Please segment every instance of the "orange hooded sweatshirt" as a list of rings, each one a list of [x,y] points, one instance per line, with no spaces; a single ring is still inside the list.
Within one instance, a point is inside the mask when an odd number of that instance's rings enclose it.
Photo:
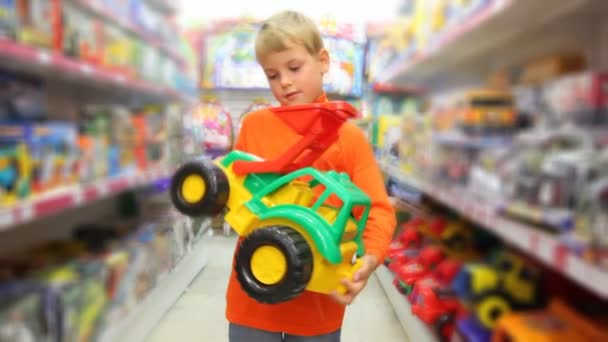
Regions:
[[[371,198],[372,206],[363,238],[366,254],[376,256],[379,263],[383,262],[392,238],[396,223],[394,211],[387,196],[381,172],[377,164],[371,147],[363,132],[354,124],[347,122],[340,129],[338,139],[312,166],[322,171],[332,170],[347,173],[355,184]],[[260,303],[249,297],[241,288],[233,268],[229,282],[227,294],[227,319],[232,323],[273,332],[283,332],[294,335],[313,336],[331,333],[341,328],[346,306],[336,303],[330,296],[306,291],[297,297],[287,302],[269,305]],[[299,140],[300,136],[296,133],[271,111],[265,109],[248,114],[243,121],[235,149],[251,153],[266,159],[274,159]],[[318,98],[315,102],[327,102],[325,94]]]

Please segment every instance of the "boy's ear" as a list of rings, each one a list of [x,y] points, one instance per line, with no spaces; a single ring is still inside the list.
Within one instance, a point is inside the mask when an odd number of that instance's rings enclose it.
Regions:
[[[330,57],[328,52],[327,49],[323,48],[319,51],[318,59],[321,64],[323,74],[327,73],[329,69],[330,61]]]

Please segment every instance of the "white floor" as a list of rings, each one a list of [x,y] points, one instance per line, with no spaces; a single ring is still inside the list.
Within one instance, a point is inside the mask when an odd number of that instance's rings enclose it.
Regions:
[[[146,342],[162,342],[173,341],[188,342],[192,341],[211,342],[222,342],[228,340],[227,335],[228,325],[224,315],[225,307],[225,293],[235,241],[234,237],[215,236],[207,238],[204,242],[207,247],[209,263],[193,282],[188,290],[167,314],[148,338]],[[408,340],[399,323],[389,302],[376,278],[372,277],[365,290],[353,305],[348,308],[343,329],[342,342],[366,342],[371,341],[394,342],[404,342]]]

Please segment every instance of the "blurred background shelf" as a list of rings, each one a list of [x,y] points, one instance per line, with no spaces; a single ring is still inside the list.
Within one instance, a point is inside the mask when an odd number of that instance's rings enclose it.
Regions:
[[[573,50],[579,48],[589,49],[590,24],[601,19],[601,15],[606,13],[608,3],[603,1],[585,0],[560,1],[544,0],[530,1],[524,0],[503,0],[492,2],[463,24],[449,30],[432,41],[426,49],[413,55],[407,52],[388,66],[379,78],[380,82],[407,85],[425,86],[436,91],[472,83],[494,70],[547,54],[558,48],[568,48]]]
[[[567,249],[557,236],[552,235],[529,225],[508,219],[498,213],[499,203],[486,198],[482,199],[464,189],[454,186],[438,184],[432,184],[410,178],[401,173],[396,167],[383,164],[382,169],[393,178],[418,189],[430,197],[448,207],[495,234],[504,241],[541,261],[553,269],[561,273],[581,286],[606,299],[608,298],[608,272],[602,270],[598,267],[587,262]]]
[[[183,62],[182,58],[164,42],[148,33],[136,25],[132,24],[124,18],[118,16],[102,7],[100,7],[98,3],[94,1],[78,0],[71,0],[85,9],[109,22],[117,24],[124,30],[143,40],[152,46],[158,49],[167,56],[178,62]],[[171,7],[165,1],[156,0],[147,2],[155,5],[155,7],[165,11],[169,10]]]
[[[25,45],[0,37],[0,62],[3,66],[11,69],[54,79],[60,79],[89,87],[99,87],[114,90],[118,89],[136,94],[140,97],[152,100],[177,100],[182,96],[175,90],[154,83],[136,79],[81,60],[77,60],[52,51]]]
[[[110,329],[105,331],[99,339],[100,342],[119,342],[144,341],[153,330],[165,314],[188,288],[191,283],[205,267],[207,263],[207,256],[204,241],[198,241],[194,247],[180,262],[155,288],[142,302],[138,304],[132,312],[119,324],[114,326]],[[209,221],[206,221],[204,230],[209,229],[210,225]]]
[[[168,0],[146,0],[146,1],[149,5],[154,7],[165,13],[170,14],[174,14],[178,11],[177,5],[178,1]]]
[[[162,168],[154,168],[147,171],[134,173],[129,175],[119,176],[102,180],[86,185],[77,185],[55,189],[30,199],[20,202],[13,207],[9,208],[0,208],[0,231],[4,231],[12,229],[19,225],[47,216],[60,213],[69,209],[79,207],[110,196],[115,195],[121,192],[134,189],[141,186],[150,185],[156,182],[162,182],[167,181],[170,175],[170,171]]]

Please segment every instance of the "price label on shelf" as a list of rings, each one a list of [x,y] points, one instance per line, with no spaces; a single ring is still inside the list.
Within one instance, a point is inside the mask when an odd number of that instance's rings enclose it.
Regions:
[[[22,221],[26,221],[32,219],[34,216],[34,211],[33,207],[31,203],[27,202],[20,206],[20,213],[21,219]]]
[[[42,51],[40,51],[38,52],[37,57],[39,63],[42,64],[47,65],[49,64],[51,60],[51,56],[49,52],[40,50]]]
[[[104,197],[102,196],[107,196],[109,193],[109,187],[107,183],[105,182],[98,183],[96,187],[99,195],[99,196]]]
[[[85,74],[88,75],[89,75],[93,74],[94,70],[91,66],[85,63],[83,63],[80,67],[80,71]]]
[[[601,281],[601,274],[593,280],[593,276],[592,272],[587,272],[592,268],[582,259],[569,253],[565,257],[563,268],[566,272],[576,279],[583,282],[588,282]],[[608,280],[608,274],[605,275],[606,280]],[[605,282],[602,284],[606,284]]]
[[[528,246],[531,251],[536,254],[538,254],[539,250],[540,239],[538,234],[534,232],[531,232],[529,235],[529,244]]]
[[[83,189],[77,189],[73,192],[72,201],[73,199],[73,204],[76,206],[82,205],[85,201],[85,198]]]
[[[6,229],[12,225],[14,224],[14,217],[13,210],[8,209],[6,210],[0,209],[0,230],[2,230],[2,228]]]
[[[539,244],[537,249],[537,253],[541,259],[546,261],[548,264],[555,263],[554,256],[557,245],[552,238],[543,235],[539,235]]]

